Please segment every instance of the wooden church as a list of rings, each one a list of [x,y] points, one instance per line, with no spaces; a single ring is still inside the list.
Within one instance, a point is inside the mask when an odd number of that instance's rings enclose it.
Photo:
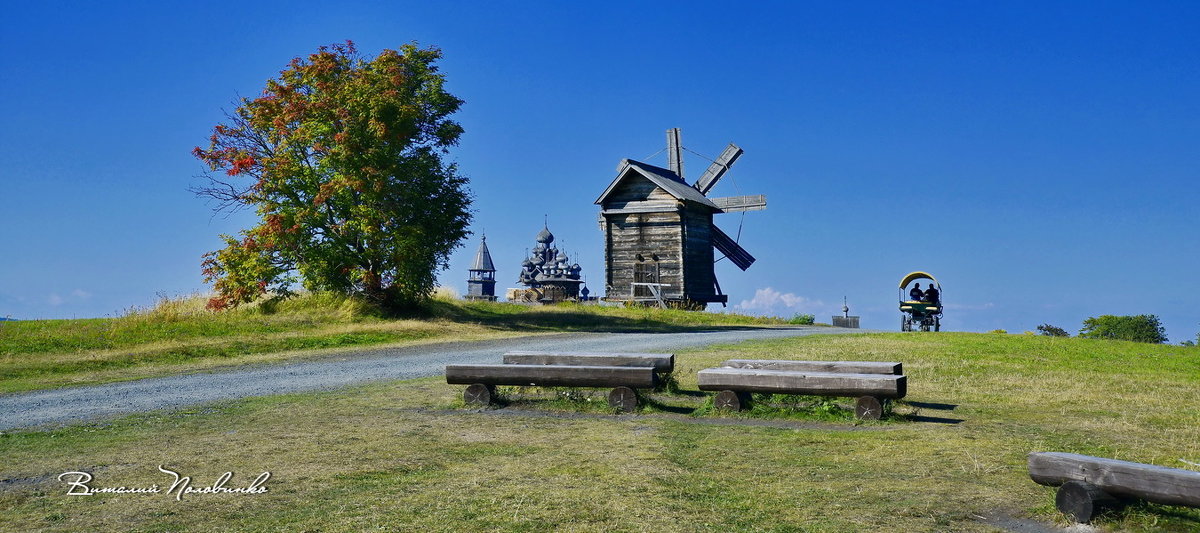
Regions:
[[[601,228],[604,234],[606,300],[630,301],[674,307],[701,309],[709,303],[726,303],[729,297],[722,292],[713,271],[717,252],[745,271],[756,259],[713,223],[714,214],[765,209],[766,201],[763,195],[711,198],[706,196],[744,151],[731,143],[694,184],[688,184],[684,178],[680,129],[667,130],[668,169],[625,158],[620,164],[616,177],[595,202],[601,207]]]

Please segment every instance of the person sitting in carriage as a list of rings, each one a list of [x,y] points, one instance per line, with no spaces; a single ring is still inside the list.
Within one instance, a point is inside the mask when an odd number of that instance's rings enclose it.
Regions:
[[[910,299],[913,301],[923,301],[925,298],[925,294],[920,289],[920,283],[916,283],[910,291]],[[932,283],[930,287],[932,290]]]
[[[924,293],[924,297],[931,305],[936,306],[940,305],[939,300],[939,292],[932,283],[931,283],[928,289]]]

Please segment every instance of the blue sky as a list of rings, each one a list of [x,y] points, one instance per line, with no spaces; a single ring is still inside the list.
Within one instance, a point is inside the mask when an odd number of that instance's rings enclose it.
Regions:
[[[412,41],[442,47],[449,90],[467,102],[458,117],[467,131],[452,156],[473,182],[476,232],[486,229],[502,288],[514,285],[519,263],[547,215],[551,229],[592,280],[603,280],[602,242],[593,201],[608,184],[621,157],[641,159],[662,149],[666,128],[681,127],[685,147],[713,158],[732,140],[746,153],[712,194],[767,194],[767,211],[719,215],[718,224],[732,234],[742,227],[741,242],[759,261],[745,273],[721,261],[716,271],[733,309],[782,315],[808,311],[827,321],[846,297],[865,327],[897,329],[896,284],[910,270],[928,270],[943,283],[947,329],[1023,331],[1046,321],[1076,332],[1084,318],[1102,314],[1158,314],[1175,343],[1200,332],[1196,201],[1200,164],[1200,3],[956,2],[829,4],[763,3],[735,8],[727,2],[594,3],[476,2],[304,3],[123,4],[10,3],[0,23],[0,183],[5,201],[0,246],[0,315],[23,319],[110,316],[169,295],[203,291],[198,258],[220,244],[217,236],[250,225],[252,213],[220,217],[187,191],[202,167],[190,155],[238,95],[254,96],[291,58],[349,38],[367,55]],[[442,282],[461,291],[478,234],[456,252]],[[685,169],[695,178],[707,162],[689,153]]]

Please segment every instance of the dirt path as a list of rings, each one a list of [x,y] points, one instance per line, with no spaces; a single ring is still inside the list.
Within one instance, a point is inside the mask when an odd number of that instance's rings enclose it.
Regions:
[[[77,387],[0,396],[0,430],[75,423],[139,412],[248,397],[318,390],[326,390],[378,381],[408,379],[439,375],[446,364],[500,362],[500,355],[507,350],[588,350],[661,352],[751,340],[825,334],[865,332],[860,330],[814,327],[760,328],[678,333],[579,333],[471,342],[450,343],[391,349],[366,350],[341,354],[324,359],[239,368],[215,372],[197,373],[93,386]]]

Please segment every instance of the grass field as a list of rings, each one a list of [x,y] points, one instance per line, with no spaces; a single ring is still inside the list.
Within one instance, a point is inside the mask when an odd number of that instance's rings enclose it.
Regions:
[[[472,303],[438,298],[409,316],[389,317],[358,300],[318,293],[279,302],[268,302],[223,313],[205,312],[202,297],[164,299],[152,309],[132,311],[119,318],[0,322],[0,393],[134,379],[241,364],[314,356],[314,352],[364,347],[399,346],[455,340],[475,340],[564,331],[683,331],[697,327],[783,324],[784,320],[731,314],[700,313],[649,308],[633,309],[578,305],[531,307],[500,303]]]
[[[940,333],[819,336],[752,343],[676,354],[680,394],[655,393],[651,406],[636,415],[612,416],[596,405],[602,396],[508,391],[511,403],[503,409],[480,411],[462,408],[459,388],[430,378],[340,391],[269,397],[48,431],[11,432],[0,437],[0,528],[11,530],[250,530],[273,531],[411,530],[844,531],[995,531],[997,520],[1033,520],[1048,525],[1067,526],[1053,509],[1053,490],[1029,481],[1024,456],[1030,451],[1067,451],[1194,469],[1180,460],[1200,461],[1200,349],[1119,342],[991,334]],[[695,392],[695,371],[731,357],[825,359],[900,360],[910,378],[909,395],[889,421],[860,424],[828,409],[802,416],[770,409],[739,415],[705,413],[705,396]],[[229,486],[243,486],[263,471],[271,471],[266,495],[192,494],[180,501],[163,494],[66,495],[58,474],[76,470],[94,474],[93,486],[146,486],[171,480],[156,469],[160,464],[207,486],[226,470],[236,474]],[[1200,531],[1200,510],[1142,504],[1096,523],[1104,531]]]

